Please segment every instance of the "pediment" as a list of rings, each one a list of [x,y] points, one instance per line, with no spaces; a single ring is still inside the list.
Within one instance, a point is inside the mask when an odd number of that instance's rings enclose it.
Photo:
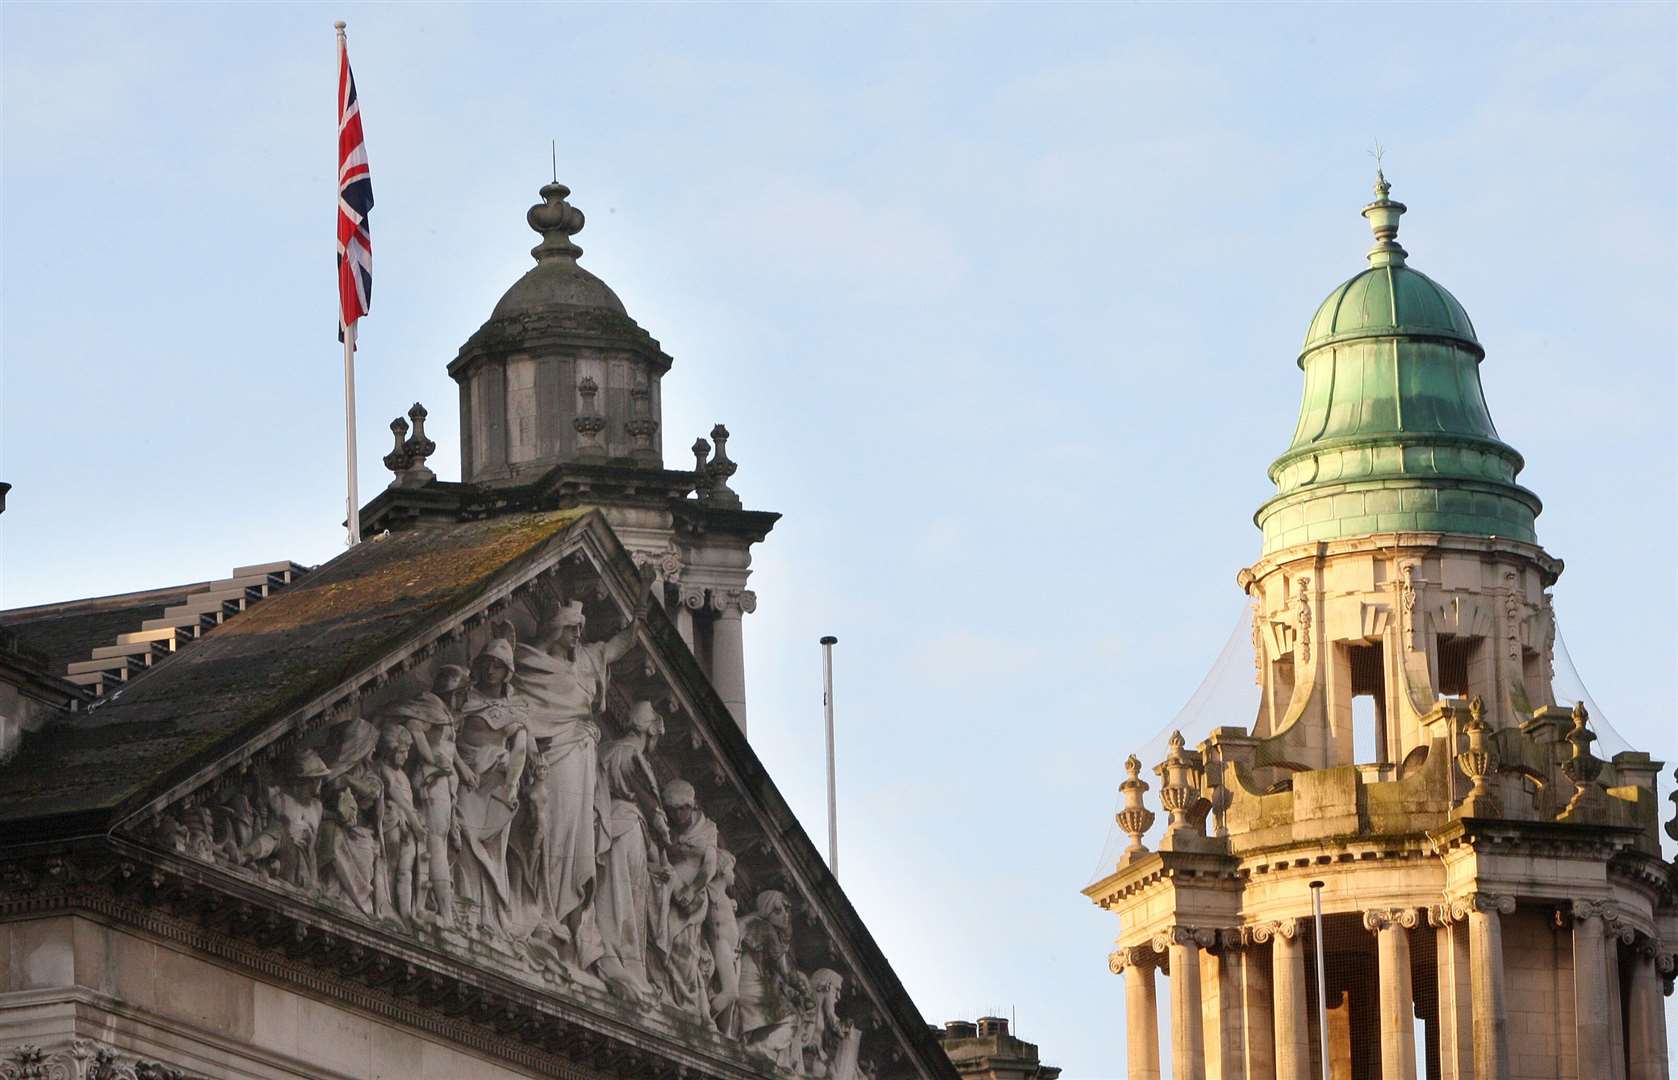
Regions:
[[[278,686],[309,677],[277,659],[249,667],[250,701],[292,705],[253,729],[230,717],[211,741],[123,800],[114,836],[138,855],[236,903],[237,919],[268,925],[273,943],[367,978],[442,997],[467,1016],[533,1034],[555,1053],[613,1057],[612,1047],[636,1047],[631,1070],[698,1076],[943,1077],[953,1073],[912,1004],[637,569],[598,513],[529,515],[525,547],[462,548],[445,558],[501,560],[464,576],[474,583],[398,622],[369,623],[364,642],[344,629],[379,592],[428,589],[423,560],[369,557],[352,577],[324,570],[226,628],[259,637],[317,624],[333,627],[348,662],[331,685]],[[561,629],[582,616],[580,640]]]

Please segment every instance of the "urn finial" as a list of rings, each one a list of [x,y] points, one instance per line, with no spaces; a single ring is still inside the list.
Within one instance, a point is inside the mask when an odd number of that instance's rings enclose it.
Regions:
[[[1377,178],[1373,189],[1377,199],[1363,207],[1362,214],[1368,221],[1377,241],[1367,254],[1370,265],[1374,267],[1404,265],[1408,253],[1396,242],[1400,218],[1407,210],[1405,204],[1389,199],[1391,187],[1378,161]]]
[[[530,252],[539,262],[555,258],[573,261],[582,254],[582,249],[570,240],[571,236],[582,230],[585,222],[584,214],[565,200],[571,191],[567,186],[556,181],[544,185],[538,190],[543,202],[532,206],[527,213],[527,221],[531,228],[541,234],[544,239]]]

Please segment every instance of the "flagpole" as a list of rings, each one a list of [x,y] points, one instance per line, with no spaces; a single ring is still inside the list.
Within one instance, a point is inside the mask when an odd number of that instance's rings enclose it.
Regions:
[[[357,482],[354,377],[354,355],[357,323],[352,322],[345,328],[344,345],[347,475],[348,486],[347,505],[348,545],[352,547],[360,543],[358,486]]]
[[[356,467],[357,450],[356,445],[354,384],[354,357],[357,322],[352,320],[344,328],[343,340],[344,348],[347,492],[347,546],[354,548],[360,541],[358,485]],[[334,22],[336,34],[336,67],[344,63],[346,22],[339,20]],[[342,199],[342,177],[336,169],[335,204]],[[344,314],[342,302],[340,298],[339,317],[341,326]],[[336,162],[341,170],[342,161]],[[344,106],[340,100],[339,110]]]

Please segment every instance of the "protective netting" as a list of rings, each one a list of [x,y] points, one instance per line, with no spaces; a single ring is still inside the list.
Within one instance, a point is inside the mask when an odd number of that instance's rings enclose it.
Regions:
[[[1150,785],[1144,804],[1157,815],[1143,842],[1153,850],[1164,829],[1165,815],[1159,803],[1159,781],[1152,770],[1167,754],[1167,742],[1173,730],[1181,730],[1192,747],[1217,726],[1239,726],[1250,729],[1257,715],[1261,693],[1254,676],[1250,613],[1244,604],[1234,618],[1234,625],[1214,663],[1182,708],[1146,740],[1136,743],[1128,750],[1142,761],[1142,776]],[[1565,644],[1558,618],[1554,642],[1552,691],[1557,705],[1568,709],[1576,702],[1584,702],[1598,739],[1592,750],[1605,760],[1633,747],[1610,723],[1608,717],[1586,687]],[[1090,881],[1099,880],[1112,872],[1130,839],[1110,819],[1103,849]],[[1668,815],[1668,798],[1674,786],[1670,771],[1663,771],[1657,784],[1663,821]],[[1114,815],[1124,805],[1115,785]]]
[[[1142,776],[1151,786],[1144,799],[1146,806],[1157,814],[1154,822],[1144,836],[1144,843],[1153,850],[1164,830],[1165,816],[1159,803],[1159,780],[1151,770],[1165,758],[1171,733],[1180,729],[1191,747],[1214,728],[1224,726],[1253,727],[1262,693],[1255,679],[1249,609],[1243,604],[1234,620],[1233,628],[1212,666],[1182,708],[1147,740],[1136,743],[1126,753],[1133,753],[1142,761]],[[1091,882],[1111,874],[1129,839],[1110,818],[1106,841]],[[1123,795],[1116,796],[1114,815],[1123,806]]]
[[[1592,750],[1601,758],[1610,759],[1614,754],[1634,748],[1611,726],[1606,715],[1586,687],[1567,649],[1561,630],[1560,620],[1558,616],[1555,620],[1555,637],[1553,649],[1553,668],[1552,689],[1556,705],[1569,709],[1575,702],[1584,702],[1590,717],[1590,726],[1599,737]]]

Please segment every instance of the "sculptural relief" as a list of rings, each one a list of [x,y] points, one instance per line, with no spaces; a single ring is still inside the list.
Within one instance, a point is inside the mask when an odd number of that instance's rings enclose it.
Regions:
[[[340,702],[328,723],[287,738],[211,786],[151,815],[143,832],[154,846],[251,873],[370,922],[399,926],[432,947],[489,956],[528,982],[584,988],[637,1010],[665,1010],[795,1074],[853,1080],[870,1075],[861,1057],[862,1029],[845,1017],[846,977],[816,944],[818,962],[801,969],[793,934],[793,901],[780,887],[754,888],[749,915],[738,916],[738,859],[679,761],[699,737],[685,735],[676,755],[662,749],[666,716],[650,698],[623,688],[652,676],[651,665],[627,665],[645,605],[600,640],[588,640],[585,604],[546,586],[527,589],[425,655],[433,658],[384,681],[363,706]],[[721,784],[723,774],[706,765],[698,777]]]

